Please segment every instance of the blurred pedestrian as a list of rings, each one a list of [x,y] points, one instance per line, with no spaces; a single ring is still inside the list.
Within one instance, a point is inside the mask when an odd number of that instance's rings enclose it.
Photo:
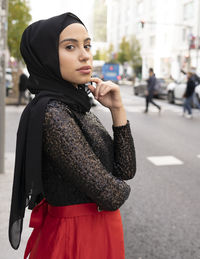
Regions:
[[[20,243],[24,213],[27,205],[32,209],[30,224],[34,229],[27,243],[24,258],[39,259],[71,258],[76,259],[125,259],[122,223],[119,209],[129,196],[130,186],[124,181],[133,178],[136,169],[135,150],[130,128],[122,101],[119,86],[109,81],[103,81],[98,78],[91,78],[92,72],[92,64],[91,41],[86,28],[79,18],[69,12],[49,19],[36,22],[27,27],[23,34],[20,49],[30,74],[28,88],[36,96],[25,108],[20,121],[17,138],[16,159],[9,227],[9,239],[13,248],[17,249]],[[90,85],[88,87],[99,103],[108,108],[112,114],[114,139],[112,139],[97,117],[90,111],[91,107],[85,84],[89,82],[95,82],[96,86]]]
[[[192,74],[192,80],[193,80],[195,84],[195,89],[199,84],[200,86],[200,78],[196,73],[196,68],[194,67],[193,66],[190,70],[190,71]],[[194,89],[193,98],[192,96],[192,101],[193,105],[197,107],[200,111],[200,102],[196,93]],[[183,70],[181,70],[182,73],[186,75],[186,72]]]
[[[184,100],[183,107],[183,115],[187,117],[188,118],[192,118],[192,108],[191,106],[193,99],[194,92],[196,84],[195,85],[194,73],[193,69],[192,69],[188,71],[187,76],[187,83],[185,92],[183,96]],[[189,113],[187,114],[186,115],[186,110]]]
[[[19,79],[19,84],[18,82],[19,90],[18,105],[21,105],[22,103],[22,99],[25,100],[26,100],[25,92],[27,88],[27,82],[28,78],[23,72],[23,70],[19,71],[21,72]]]
[[[158,108],[159,112],[161,111],[161,107],[153,101],[153,99],[154,95],[157,82],[157,81],[153,68],[150,68],[149,71],[149,77],[147,81],[147,88],[145,92],[146,98],[146,108],[144,112],[145,113],[149,112],[148,111],[149,103],[151,103]]]

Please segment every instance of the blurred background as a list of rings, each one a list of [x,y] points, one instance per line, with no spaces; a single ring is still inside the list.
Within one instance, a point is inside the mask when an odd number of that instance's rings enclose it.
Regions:
[[[160,80],[163,88],[161,94],[167,97],[172,104],[177,96],[172,96],[172,92],[177,85],[172,87],[172,90],[167,89],[167,85],[173,81],[177,83],[184,83],[185,77],[181,70],[187,71],[191,67],[195,68],[198,75],[200,71],[199,61],[200,55],[199,51],[200,47],[200,5],[199,0],[179,0],[175,1],[153,0],[91,0],[83,1],[79,0],[71,1],[66,0],[52,1],[27,0],[22,1],[16,0],[1,0],[1,10],[0,14],[1,18],[1,72],[2,74],[5,66],[5,75],[6,97],[10,97],[7,101],[10,103],[15,102],[18,94],[18,84],[19,72],[21,67],[27,75],[19,50],[19,45],[22,33],[26,26],[32,22],[50,17],[68,11],[73,12],[79,16],[85,23],[93,40],[92,50],[94,55],[94,76],[98,76],[106,80],[109,73],[111,78],[117,82],[121,80],[127,80],[137,87],[145,84],[144,80],[148,78],[148,70],[151,66]],[[136,95],[143,94],[144,90],[134,89]],[[103,67],[105,63],[116,65]],[[200,93],[197,90],[199,98]],[[3,81],[3,73],[1,77]]]
[[[73,12],[84,22],[92,39],[93,65],[93,76],[106,80],[111,80],[119,84],[128,118],[130,122],[136,146],[138,168],[135,180],[130,181],[132,192],[130,198],[121,210],[124,224],[126,259],[200,259],[200,187],[200,113],[197,105],[200,101],[200,85],[195,86],[195,95],[196,101],[192,102],[193,114],[192,120],[188,120],[182,116],[182,108],[187,82],[186,73],[192,69],[196,75],[200,77],[200,0],[72,0],[0,0],[0,191],[0,235],[1,259],[23,258],[23,252],[27,238],[30,233],[28,226],[28,216],[26,216],[21,248],[17,251],[12,250],[8,242],[7,231],[14,165],[16,133],[20,116],[26,104],[34,97],[20,82],[27,79],[29,75],[20,54],[19,47],[21,36],[24,30],[30,23],[66,12]],[[159,84],[158,88],[154,94],[156,101],[162,108],[162,114],[158,113],[155,108],[150,106],[148,115],[143,113],[145,106],[145,92],[149,75],[149,68],[153,68]],[[91,101],[93,105],[92,111],[101,118],[103,123],[112,135],[111,118],[108,110],[98,104],[91,96]]]

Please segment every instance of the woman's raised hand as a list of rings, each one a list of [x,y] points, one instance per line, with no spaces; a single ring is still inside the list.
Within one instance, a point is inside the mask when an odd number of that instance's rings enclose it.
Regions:
[[[94,96],[96,100],[97,100],[104,106],[110,109],[110,110],[115,109],[119,109],[123,107],[123,105],[120,93],[120,89],[118,85],[110,81],[102,81],[101,79],[97,78],[91,78],[90,82],[95,82],[96,84],[96,89],[94,86],[90,85],[88,87]]]

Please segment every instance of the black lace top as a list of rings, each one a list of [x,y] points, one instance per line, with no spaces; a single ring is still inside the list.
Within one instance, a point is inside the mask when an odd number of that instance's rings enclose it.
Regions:
[[[114,142],[111,138],[96,116],[90,112],[84,114],[72,111],[64,104],[59,101],[51,101],[47,106],[45,116],[45,120],[43,126],[43,170],[42,174],[44,190],[44,194],[47,200],[51,205],[60,206],[95,202],[101,209],[108,210],[115,210],[121,206],[129,196],[130,188],[124,181],[130,179],[134,176],[136,169],[135,150],[130,128],[129,121],[126,126],[117,127],[113,127],[114,135]]]

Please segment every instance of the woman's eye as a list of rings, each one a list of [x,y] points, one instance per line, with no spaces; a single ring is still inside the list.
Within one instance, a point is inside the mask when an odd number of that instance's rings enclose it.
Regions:
[[[86,50],[87,49],[91,49],[92,46],[90,44],[86,44],[88,45],[85,45]]]
[[[70,50],[74,49],[74,46],[73,45],[69,45],[65,47],[66,49]]]

